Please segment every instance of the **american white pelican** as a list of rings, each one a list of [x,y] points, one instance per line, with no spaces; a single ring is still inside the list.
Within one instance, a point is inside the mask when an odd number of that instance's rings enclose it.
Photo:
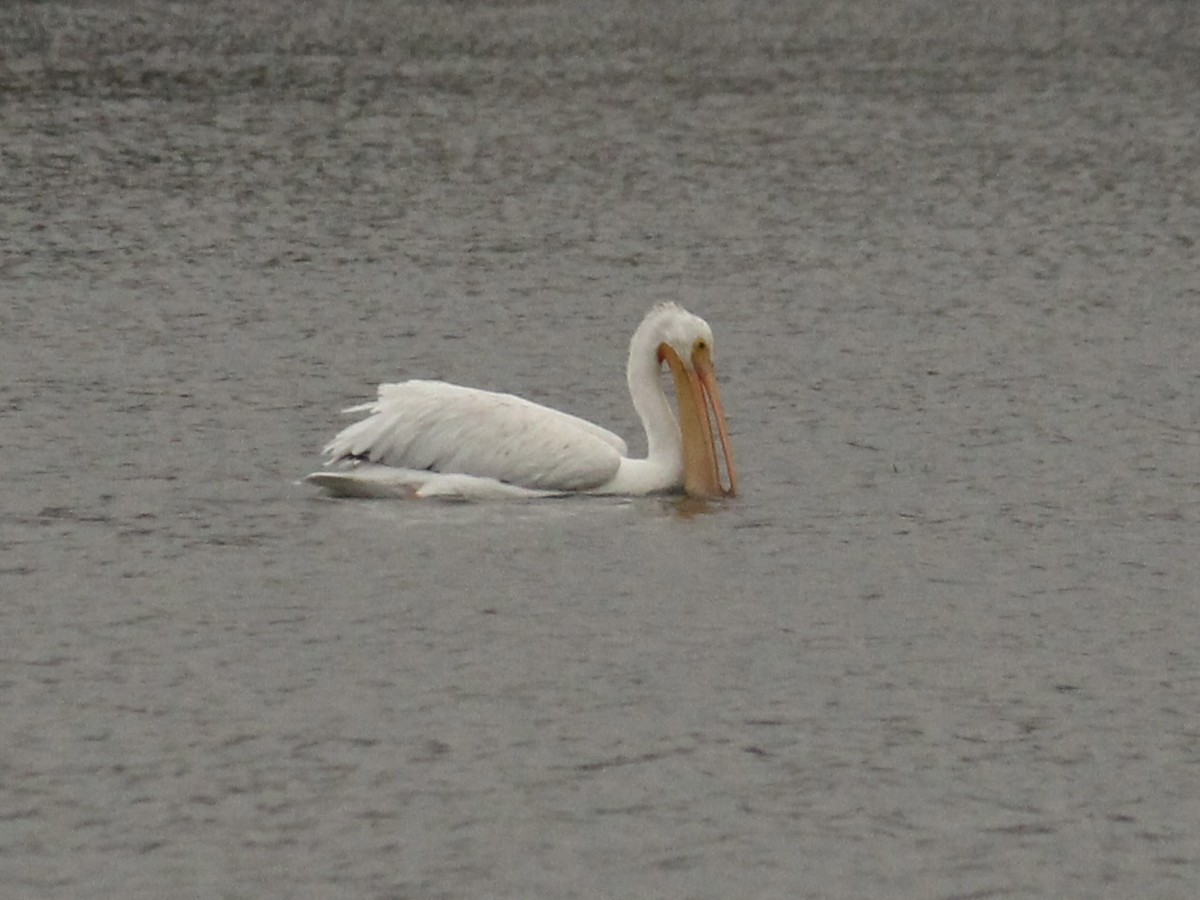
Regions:
[[[344,410],[371,414],[339,432],[322,451],[342,468],[312,473],[306,479],[339,496],[448,496],[461,498],[550,496],[572,493],[635,495],[681,490],[694,497],[715,498],[735,495],[737,484],[725,418],[712,363],[713,336],[708,323],[673,302],[652,307],[631,338],[627,370],[629,393],[647,435],[647,458],[629,459],[625,442],[615,434],[586,420],[510,395],[434,381],[415,380],[379,386],[377,400]],[[663,362],[673,376],[679,419],[668,404],[660,378]],[[716,453],[714,426],[720,442],[728,485],[723,484]]]

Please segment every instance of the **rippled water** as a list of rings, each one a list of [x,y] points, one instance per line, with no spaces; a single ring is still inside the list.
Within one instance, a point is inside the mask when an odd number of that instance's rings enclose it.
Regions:
[[[9,3],[0,8],[0,419],[6,474],[0,520],[0,879],[13,897],[786,897],[1195,896],[1200,888],[1199,359],[1200,20],[1189,3],[974,4],[970,15],[909,3],[470,4]],[[744,495],[720,506],[665,499],[472,504],[328,501],[299,483],[348,404],[368,397],[378,381],[421,375],[517,392],[637,435],[623,385],[624,346],[646,307],[677,298],[711,321]]]

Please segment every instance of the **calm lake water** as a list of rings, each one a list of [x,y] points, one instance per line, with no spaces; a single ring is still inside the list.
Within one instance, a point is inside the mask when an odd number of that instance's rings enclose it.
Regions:
[[[1200,16],[1189,2],[1003,3],[546,3],[16,3],[0,6],[0,429],[6,474],[0,507],[0,881],[11,898],[1155,897],[1192,899],[1200,892],[1200,175]],[[668,498],[468,504],[324,500],[300,482],[326,441],[379,381],[426,376],[519,393],[603,423],[641,443],[622,377],[628,336],[651,303],[676,298],[710,321],[744,494],[715,506]]]

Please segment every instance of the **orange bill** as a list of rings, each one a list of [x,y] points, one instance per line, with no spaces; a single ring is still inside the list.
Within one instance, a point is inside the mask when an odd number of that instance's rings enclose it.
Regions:
[[[659,347],[659,354],[668,364],[674,379],[682,440],[685,492],[691,496],[706,499],[734,496],[737,492],[737,481],[727,427],[710,352],[707,346],[698,346],[693,352],[690,366],[686,364],[668,344]],[[728,486],[723,483],[715,447],[719,438]]]

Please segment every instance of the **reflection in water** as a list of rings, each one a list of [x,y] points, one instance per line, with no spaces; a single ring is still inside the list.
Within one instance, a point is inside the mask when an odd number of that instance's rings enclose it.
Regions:
[[[672,495],[663,497],[659,501],[660,508],[682,520],[688,520],[699,517],[713,515],[729,509],[733,504],[742,501],[719,499],[706,499],[693,497],[686,495]]]

